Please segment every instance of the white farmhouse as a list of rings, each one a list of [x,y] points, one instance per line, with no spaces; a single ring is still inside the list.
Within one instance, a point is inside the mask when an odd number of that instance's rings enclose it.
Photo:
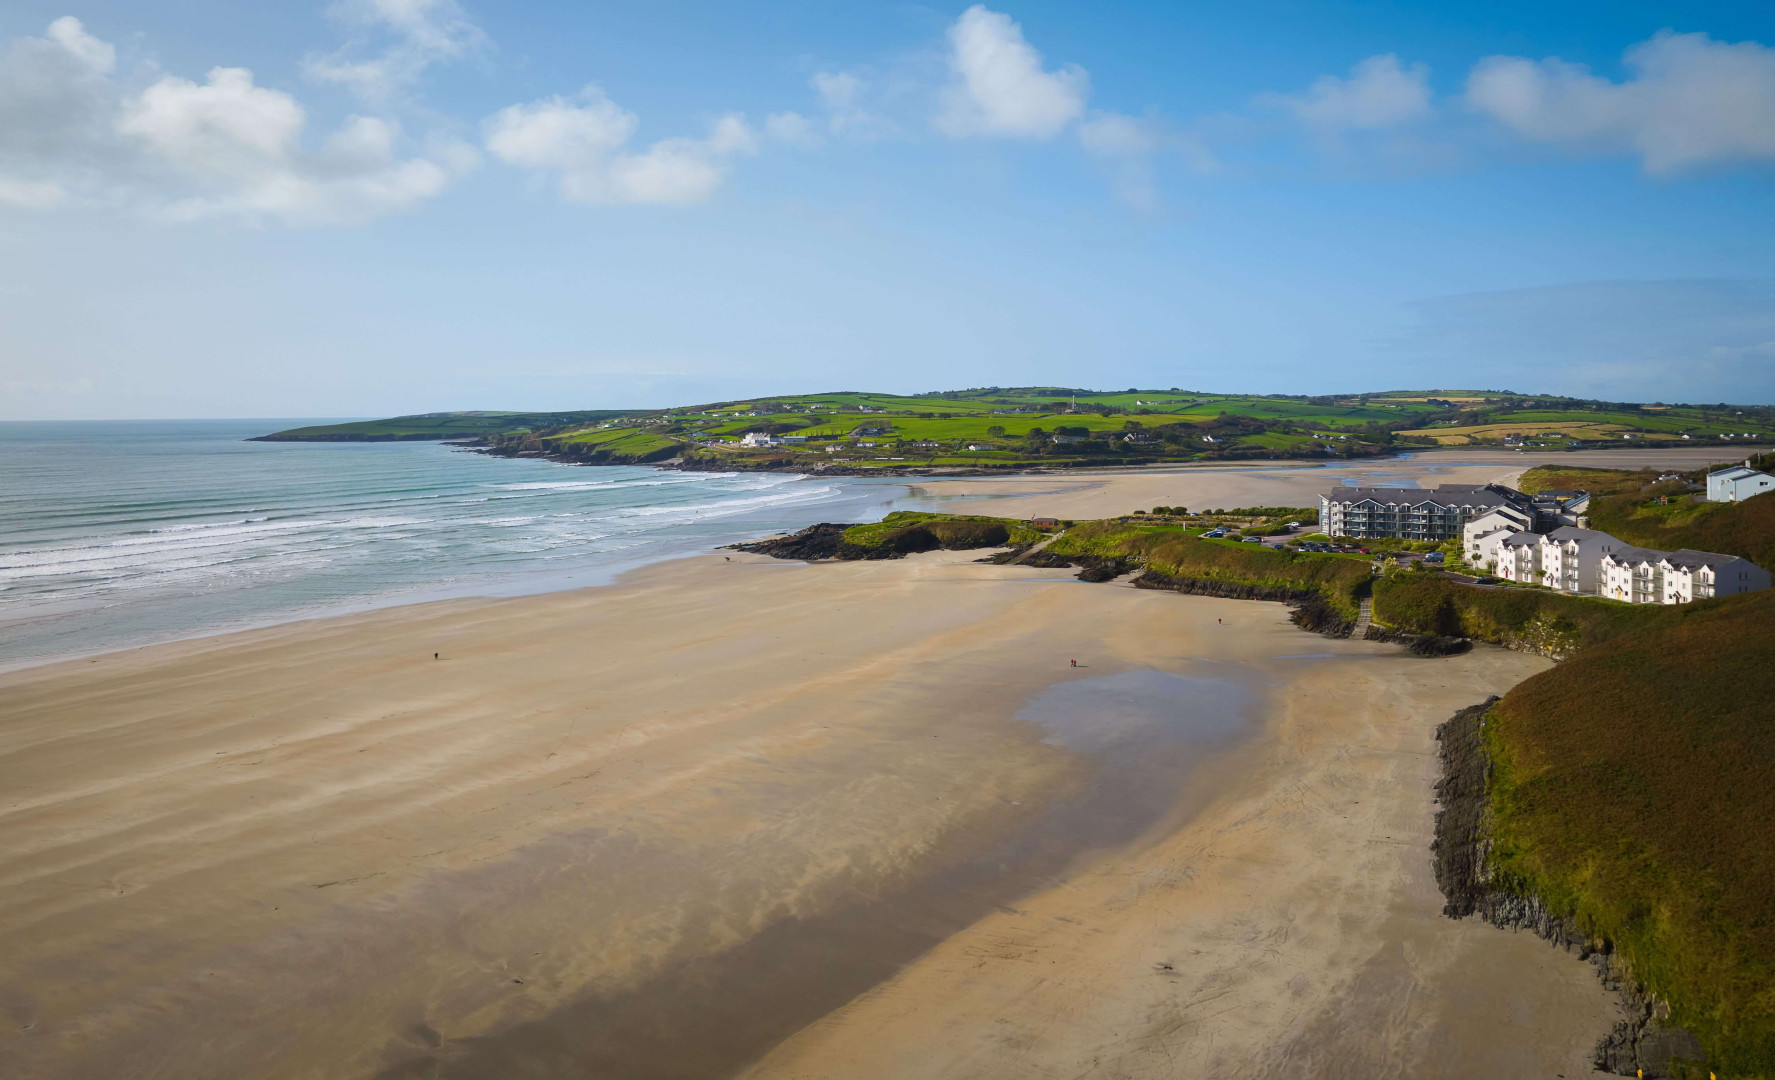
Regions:
[[[781,444],[781,440],[770,434],[761,432],[747,432],[740,441],[742,446],[752,448],[777,446]]]
[[[1737,502],[1758,495],[1775,490],[1775,478],[1766,473],[1751,469],[1747,459],[1746,464],[1709,472],[1707,479],[1707,501],[1712,502]]]

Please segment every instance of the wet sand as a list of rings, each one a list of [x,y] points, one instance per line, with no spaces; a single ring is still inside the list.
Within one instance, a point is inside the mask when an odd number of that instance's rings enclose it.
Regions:
[[[1430,731],[1446,715],[1541,668],[1545,661],[1495,650],[1429,662],[1371,643],[1324,641],[1291,628],[1280,605],[1192,598],[972,563],[972,553],[934,553],[900,561],[809,566],[719,555],[648,567],[607,588],[511,600],[445,602],[126,652],[0,675],[0,1072],[7,1077],[696,1076],[944,1075],[1479,1075],[1469,1063],[1566,1075],[1613,1015],[1588,968],[1539,942],[1441,918],[1428,867]]]
[[[1032,475],[933,480],[918,484],[914,492],[940,501],[957,500],[948,510],[1025,518],[1040,515],[1084,519],[1114,516],[1159,506],[1185,506],[1193,510],[1258,506],[1316,507],[1318,493],[1342,486],[1437,486],[1441,484],[1515,484],[1526,469],[1543,464],[1610,469],[1651,467],[1690,470],[1752,452],[1754,448],[1706,448],[1549,452],[1481,451],[1422,451],[1402,459],[1360,459],[1349,461],[1254,462],[1071,471]]]

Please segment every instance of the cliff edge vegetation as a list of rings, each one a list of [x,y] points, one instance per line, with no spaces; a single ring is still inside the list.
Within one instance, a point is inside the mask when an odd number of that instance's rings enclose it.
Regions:
[[[1493,707],[1484,733],[1493,770],[1486,825],[1491,844],[1488,861],[1496,885],[1538,900],[1591,937],[1608,940],[1636,981],[1668,1004],[1671,1022],[1693,1033],[1707,1051],[1708,1067],[1723,1077],[1775,1077],[1775,795],[1775,590],[1651,611],[1656,617],[1585,649],[1569,660],[1520,684]]]

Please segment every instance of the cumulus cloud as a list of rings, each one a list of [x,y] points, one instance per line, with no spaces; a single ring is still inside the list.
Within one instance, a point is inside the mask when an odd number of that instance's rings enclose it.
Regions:
[[[556,176],[563,199],[590,204],[684,204],[705,201],[725,178],[731,158],[757,152],[757,139],[742,117],[732,114],[719,118],[705,138],[674,137],[660,140],[638,152],[623,149],[639,124],[636,116],[614,103],[598,88],[590,85],[574,98],[554,97],[505,108],[484,122],[486,149],[502,162]]]
[[[87,33],[79,19],[71,16],[65,16],[52,21],[47,30],[47,39],[59,46],[95,72],[105,74],[114,70],[116,59],[115,47]]]
[[[1711,164],[1775,160],[1775,50],[1754,42],[1725,43],[1702,33],[1679,34],[1666,30],[1627,51],[1624,59],[1631,77],[1619,83],[1591,73],[1587,67],[1553,58],[1539,60],[1498,55],[1481,60],[1468,78],[1467,103],[1525,138],[1574,148],[1637,152],[1647,173],[1662,175]]]
[[[1371,56],[1354,65],[1348,77],[1324,76],[1312,83],[1304,93],[1293,95],[1265,95],[1258,103],[1282,109],[1319,134],[1329,137],[1350,130],[1373,130],[1399,126],[1428,117],[1433,110],[1428,67],[1422,63],[1404,67],[1394,53]]]
[[[266,216],[307,223],[360,219],[406,209],[441,192],[451,174],[443,165],[423,158],[400,160],[395,151],[399,128],[392,122],[370,117],[352,117],[314,152],[305,151],[301,140],[307,117],[289,94],[255,85],[250,70],[216,67],[203,85],[168,75],[125,102],[117,131],[139,142],[150,158],[187,180],[194,192],[166,208],[173,217],[188,218],[233,214]]]
[[[1071,65],[1052,71],[1044,70],[1042,55],[1025,40],[1020,26],[1007,15],[976,5],[968,9],[949,30],[949,64],[956,79],[944,92],[944,107],[935,122],[939,130],[951,136],[986,135],[1046,139],[1058,134],[1065,126],[1083,115],[1089,94],[1089,77],[1082,67]]]
[[[342,0],[331,7],[328,13],[351,30],[351,39],[333,53],[308,57],[303,66],[311,79],[347,86],[370,101],[383,102],[413,86],[431,66],[464,58],[488,46],[486,36],[452,0]]]
[[[445,147],[432,157],[400,157],[398,125],[377,118],[353,117],[313,149],[305,144],[306,113],[286,92],[256,85],[247,68],[216,67],[202,84],[167,74],[133,93],[111,76],[116,64],[115,48],[88,33],[78,20],[66,16],[51,24],[44,37],[12,41],[0,69],[0,203],[38,210],[77,200],[123,204],[179,219],[227,215],[294,224],[346,222],[406,209],[442,191],[456,171],[470,164],[459,149]]]

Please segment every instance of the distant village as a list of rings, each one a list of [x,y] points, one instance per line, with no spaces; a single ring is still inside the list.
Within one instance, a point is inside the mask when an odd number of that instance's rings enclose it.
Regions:
[[[1320,495],[1320,531],[1335,537],[1441,542],[1459,539],[1465,563],[1502,581],[1537,585],[1569,594],[1596,596],[1631,603],[1673,604],[1770,588],[1771,572],[1742,557],[1687,549],[1669,552],[1638,547],[1586,526],[1590,494],[1582,491],[1543,491],[1534,495],[1496,485],[1444,485],[1434,489],[1390,488],[1350,488]],[[1709,502],[1738,502],[1775,491],[1775,478],[1747,464],[1709,472],[1704,493]]]

